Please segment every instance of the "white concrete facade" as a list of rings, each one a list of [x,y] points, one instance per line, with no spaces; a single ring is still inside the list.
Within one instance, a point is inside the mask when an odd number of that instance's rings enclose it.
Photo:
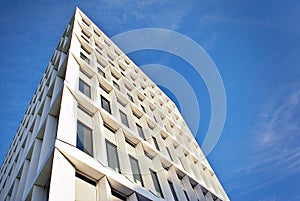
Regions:
[[[49,63],[15,136],[0,170],[0,200],[56,201],[60,200],[69,201],[84,201],[121,200],[134,201],[163,200],[198,201],[229,200],[226,194],[200,148],[175,105],[82,11],[76,8],[75,14],[69,23]]]

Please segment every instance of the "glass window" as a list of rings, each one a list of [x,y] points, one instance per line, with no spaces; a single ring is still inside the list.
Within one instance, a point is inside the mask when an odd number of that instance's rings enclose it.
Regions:
[[[163,198],[163,196],[162,192],[161,187],[158,180],[157,173],[152,170],[150,170],[151,175],[153,182],[157,195]]]
[[[80,53],[80,58],[82,59],[89,64],[90,64],[90,61],[88,57],[86,56],[81,52]]]
[[[119,110],[121,118],[121,122],[128,127],[129,127],[128,118],[127,120],[127,115],[123,112],[120,110]]]
[[[139,136],[145,140],[145,138],[142,127],[140,125],[136,124],[139,135]]]
[[[187,201],[190,201],[186,190],[184,190],[184,193],[186,197]]]
[[[172,182],[170,181],[168,181],[170,189],[171,189],[172,194],[175,201],[179,201],[177,196]]]
[[[141,186],[143,186],[143,182],[139,166],[138,162],[139,161],[131,156],[129,156],[130,160],[130,163],[133,175],[134,182]]]
[[[118,84],[114,81],[113,82],[114,87],[118,89],[119,91],[120,89],[120,88]]]
[[[157,150],[160,150],[158,144],[157,139],[154,137],[152,137],[154,144]]]
[[[171,160],[173,160],[172,156],[168,147],[166,147],[166,149],[168,153]]]
[[[111,114],[110,102],[105,98],[102,96],[101,97],[101,104],[102,108],[106,110],[107,112]]]
[[[146,111],[143,105],[141,105],[141,107],[144,112],[145,114],[146,112]]]
[[[127,95],[130,101],[133,102],[134,102],[133,99],[133,97],[129,94],[127,92]]]
[[[89,85],[83,81],[84,80],[79,79],[79,91],[80,91],[90,98],[91,98],[91,89]]]
[[[92,134],[92,130],[80,122],[78,120],[77,125],[77,148],[92,156],[93,155],[93,151]]]
[[[103,72],[104,71],[99,68],[96,69],[98,69],[98,72],[102,77],[106,78],[105,73]]]
[[[117,172],[121,173],[120,172],[119,160],[118,156],[117,147],[113,144],[110,142],[106,140],[107,156],[108,162],[108,166]]]

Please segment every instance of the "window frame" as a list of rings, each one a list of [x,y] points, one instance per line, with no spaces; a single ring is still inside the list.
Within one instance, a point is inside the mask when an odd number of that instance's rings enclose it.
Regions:
[[[129,128],[130,128],[129,125],[129,123],[128,118],[126,113],[125,113],[121,110],[119,110],[121,121],[123,124]]]
[[[101,102],[101,106],[104,110],[110,114],[112,114],[111,108],[110,101],[105,98],[104,96],[100,95]],[[106,107],[107,105],[108,107],[109,108]]]
[[[140,170],[139,163],[137,159],[130,155],[129,156],[130,164],[133,176],[133,178],[134,182],[138,184],[139,185],[144,186],[142,175]],[[135,163],[134,165],[137,167],[133,167],[133,161]],[[134,172],[137,171],[137,173]]]
[[[79,84],[78,88],[80,92],[87,96],[89,98],[91,98],[91,86],[84,81],[83,79],[79,78]],[[88,90],[88,94],[86,94],[85,90],[86,88],[84,87],[89,87],[87,88]],[[81,87],[82,85],[83,87],[83,88]]]
[[[76,141],[76,146],[77,148],[91,156],[93,156],[93,130],[89,127],[83,123],[81,121],[77,120]],[[85,139],[88,139],[86,138],[90,138],[89,141],[91,147],[90,147],[88,151],[87,148],[88,148],[86,144]],[[85,134],[84,129],[87,129],[91,135],[86,137]],[[82,126],[83,130],[83,132],[81,135],[79,132],[79,126]],[[84,141],[81,140],[83,139]]]
[[[137,128],[139,136],[143,139],[145,140],[145,136],[143,130],[143,129],[140,125],[136,123]]]
[[[159,180],[156,172],[150,169],[150,173],[154,187],[157,194],[162,198],[164,198],[164,197],[161,186],[159,182]]]
[[[115,171],[119,173],[121,173],[119,157],[117,147],[116,145],[106,139],[105,141],[106,143],[106,149],[107,161],[108,167]],[[114,159],[110,157],[114,157],[109,154],[110,153],[112,152],[109,152],[109,145],[112,149],[113,148],[114,153],[115,161],[109,160],[112,159]],[[116,166],[113,167],[111,163],[112,161]]]

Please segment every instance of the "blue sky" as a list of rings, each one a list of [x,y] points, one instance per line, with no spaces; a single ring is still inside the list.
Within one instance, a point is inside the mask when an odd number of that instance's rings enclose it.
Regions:
[[[1,1],[0,36],[1,52],[0,95],[0,162],[5,155],[38,83],[61,36],[74,11],[75,5],[79,7],[110,37],[129,30],[141,28],[162,28],[176,31],[191,38],[204,48],[216,64],[225,86],[227,98],[227,116],[222,135],[215,149],[209,154],[208,159],[228,194],[232,200],[249,201],[256,200],[263,201],[282,200],[293,201],[300,200],[300,87],[300,12],[300,1],[282,1],[276,0],[262,1],[222,0],[200,1],[160,1],[150,0],[137,2],[116,0],[106,2],[93,0],[88,2],[82,1]],[[190,66],[180,59],[166,53],[151,50],[132,53],[128,55],[139,65],[154,63],[170,66],[189,80],[192,85],[200,86],[196,94],[200,101],[201,119],[197,140],[201,144],[210,121],[210,102],[208,93],[202,80],[194,76]]]

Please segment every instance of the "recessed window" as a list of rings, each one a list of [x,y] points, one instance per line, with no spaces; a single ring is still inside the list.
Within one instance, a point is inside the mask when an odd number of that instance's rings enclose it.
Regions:
[[[94,33],[99,37],[100,37],[100,34],[96,31],[94,29]]]
[[[145,108],[142,104],[141,107],[144,112],[145,114],[146,112]]]
[[[173,197],[175,201],[179,201],[177,195],[176,196],[176,191],[175,190],[172,182],[170,181],[168,181],[169,186],[171,190]]]
[[[113,82],[114,87],[118,89],[119,91],[120,89],[120,88],[118,84],[114,81]]]
[[[171,160],[173,160],[173,158],[168,147],[166,147],[166,149]]]
[[[92,156],[93,155],[93,151],[92,134],[92,130],[86,126],[82,123],[78,121],[77,124],[77,142],[76,147],[79,149]]]
[[[186,197],[187,201],[191,201],[190,200],[189,198],[186,190],[184,190],[184,193]]]
[[[79,79],[79,91],[80,91],[90,98],[91,98],[91,89],[89,85],[83,81],[84,80]]]
[[[128,118],[127,120],[127,115],[123,112],[120,110],[119,109],[121,120],[121,122],[128,127],[129,127]]]
[[[111,64],[111,65],[115,67],[114,63],[110,60],[107,61]],[[109,56],[109,58],[110,58],[110,57]]]
[[[111,114],[110,102],[105,98],[102,96],[101,97],[101,105],[103,109],[107,111],[107,112]]]
[[[145,138],[143,130],[141,126],[137,124],[136,124],[139,135],[139,136],[145,140]]]
[[[158,144],[157,139],[154,137],[152,137],[154,144],[157,150],[160,150]]]
[[[154,119],[157,124],[158,122],[155,116],[153,116]]]
[[[161,187],[158,180],[157,173],[150,169],[150,172],[153,183],[156,191],[157,195],[163,198],[163,195]]]
[[[130,101],[133,102],[133,98],[128,92],[127,95]]]
[[[99,68],[96,69],[98,69],[98,73],[103,77],[106,78],[104,71]]]
[[[83,33],[81,36],[82,40],[83,38],[88,44],[89,42],[88,36],[86,36],[86,35],[83,31],[82,33]]]
[[[98,54],[99,53],[101,56],[102,54],[102,52],[97,48],[95,48]]]
[[[89,27],[90,26],[88,22],[84,19],[82,17],[82,22],[87,26]]]
[[[80,53],[80,58],[82,59],[89,64],[90,64],[90,61],[88,57],[86,56],[81,52]]]
[[[138,162],[139,161],[131,156],[129,156],[131,168],[132,170],[134,182],[141,186],[145,186],[143,184],[143,182],[139,166]]]
[[[108,162],[108,166],[117,172],[121,173],[120,172],[119,160],[118,156],[117,147],[113,144],[110,142],[106,140],[107,156]]]

